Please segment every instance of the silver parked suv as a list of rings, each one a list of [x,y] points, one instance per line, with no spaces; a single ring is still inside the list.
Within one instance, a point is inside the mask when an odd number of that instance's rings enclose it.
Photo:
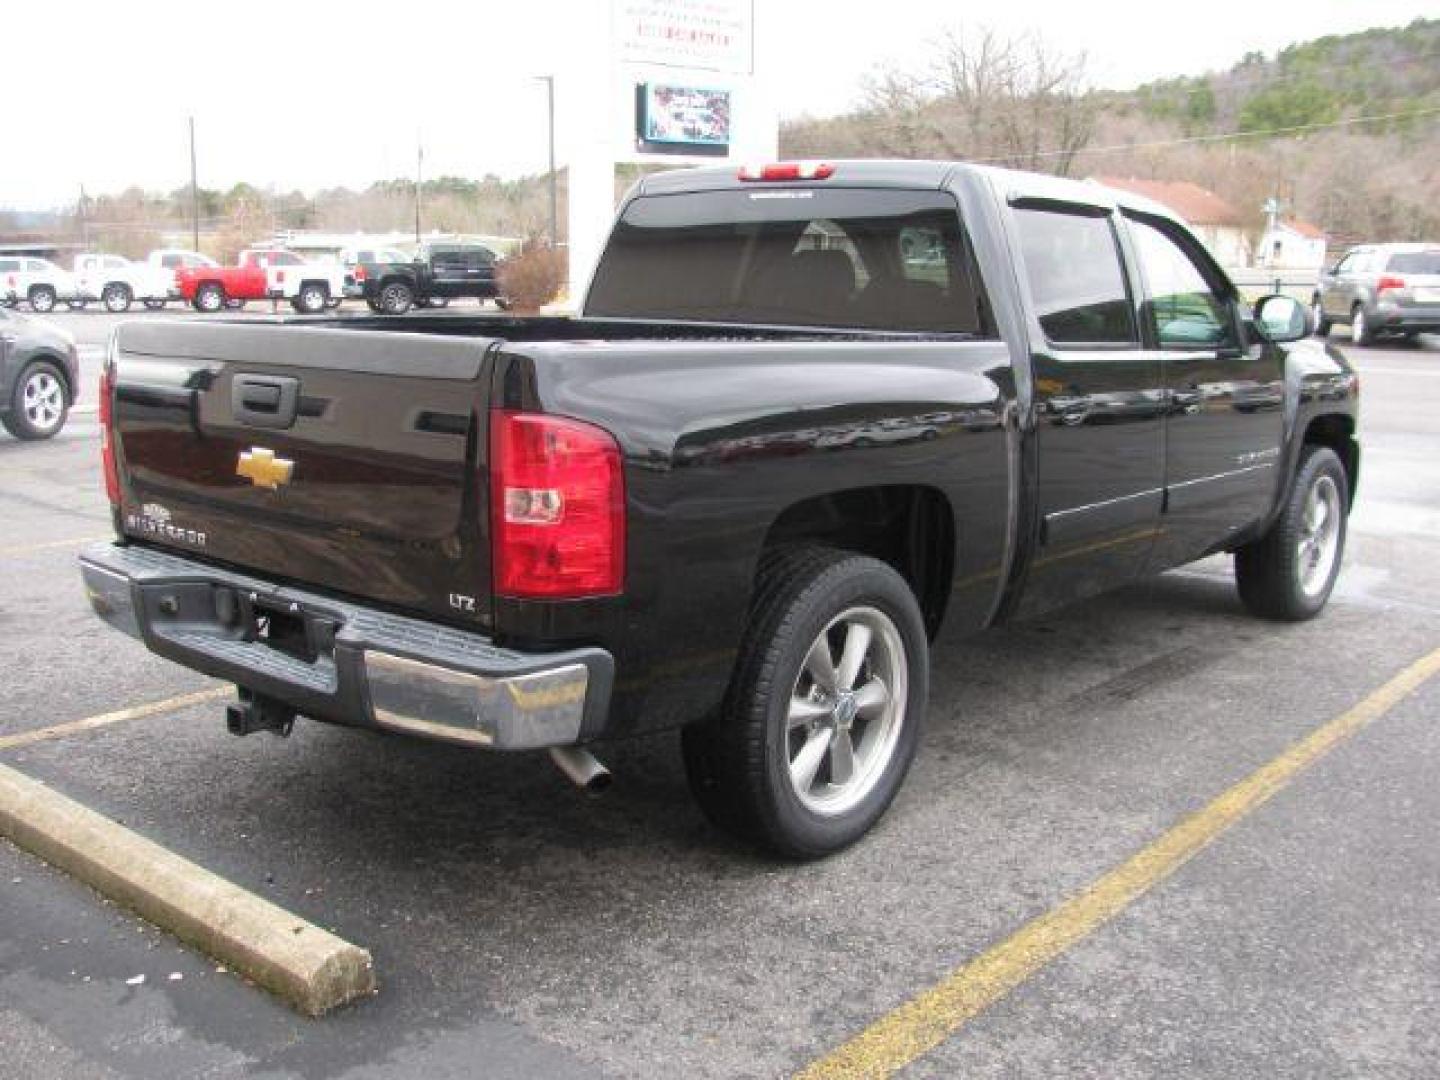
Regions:
[[[1358,246],[1347,252],[1336,265],[1322,273],[1312,301],[1314,330],[1323,337],[1334,323],[1347,324],[1354,344],[1370,345],[1379,334],[1399,334],[1411,340],[1420,332],[1440,332],[1440,244],[1394,243]]]

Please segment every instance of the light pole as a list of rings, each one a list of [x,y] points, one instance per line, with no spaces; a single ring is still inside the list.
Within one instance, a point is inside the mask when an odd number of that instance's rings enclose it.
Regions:
[[[198,252],[199,248],[199,220],[195,130],[195,119],[191,115],[188,119],[190,151],[192,230],[192,250]]]
[[[536,76],[546,84],[547,92],[549,216],[550,225],[549,234],[551,249],[558,248],[558,203],[557,180],[555,157],[555,121],[554,74]]]
[[[417,133],[417,162],[415,184],[414,211],[415,219],[414,224],[416,245],[420,245],[421,237],[421,195],[423,160],[423,145],[420,141]]]

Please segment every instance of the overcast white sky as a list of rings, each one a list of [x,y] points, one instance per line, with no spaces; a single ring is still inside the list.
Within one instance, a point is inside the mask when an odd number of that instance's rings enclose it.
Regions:
[[[531,0],[496,13],[491,2],[330,3],[319,18],[300,18],[301,3],[251,0],[239,5],[160,2],[32,4],[11,1],[2,16],[7,115],[0,123],[0,208],[43,208],[73,202],[82,183],[92,196],[134,184],[167,191],[188,182],[186,116],[197,117],[201,186],[226,187],[238,181],[306,190],[411,174],[418,131],[425,145],[427,175],[513,175],[545,169],[545,91],[533,74],[565,71],[596,44],[585,34],[567,33],[580,10],[609,0]],[[838,113],[853,103],[860,78],[880,60],[919,58],[940,27],[984,23],[1007,33],[1038,30],[1054,48],[1086,52],[1095,83],[1121,89],[1152,78],[1226,68],[1248,50],[1271,52],[1293,42],[1436,14],[1436,0],[1211,0],[1186,6],[1101,0],[1019,0],[983,6],[936,0],[756,0],[757,72],[774,90],[782,116]]]

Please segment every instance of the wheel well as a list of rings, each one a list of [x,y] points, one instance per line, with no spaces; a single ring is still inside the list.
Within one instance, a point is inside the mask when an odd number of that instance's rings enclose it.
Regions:
[[[948,499],[937,489],[916,485],[854,488],[805,500],[786,509],[771,526],[765,538],[764,549],[801,544],[816,544],[862,553],[888,563],[906,579],[919,602],[928,633],[933,641],[942,623],[952,582],[955,545],[954,517]]]
[[[1336,453],[1345,469],[1351,505],[1355,499],[1360,462],[1359,446],[1354,438],[1355,423],[1353,418],[1342,414],[1328,414],[1313,419],[1305,430],[1303,443],[1326,446]]]

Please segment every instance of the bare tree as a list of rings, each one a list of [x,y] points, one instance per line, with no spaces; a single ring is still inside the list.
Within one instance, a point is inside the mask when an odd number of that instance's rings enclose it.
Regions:
[[[860,110],[830,136],[856,135],[876,152],[905,157],[940,156],[1069,174],[1077,154],[1088,144],[1095,130],[1098,103],[1085,89],[1085,57],[1054,52],[1034,33],[1008,37],[988,28],[949,30],[934,45],[917,74],[912,66],[889,63],[878,68],[864,83]]]

